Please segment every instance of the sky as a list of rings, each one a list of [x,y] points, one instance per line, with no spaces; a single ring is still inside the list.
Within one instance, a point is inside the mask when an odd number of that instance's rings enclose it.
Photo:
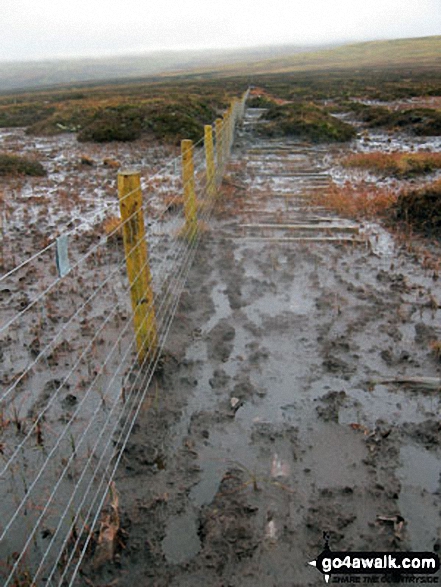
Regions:
[[[306,45],[369,40],[441,35],[441,0],[216,0],[92,0],[0,0],[2,31],[0,43],[0,61],[10,61],[73,57],[96,57],[168,49],[230,48],[282,44]]]

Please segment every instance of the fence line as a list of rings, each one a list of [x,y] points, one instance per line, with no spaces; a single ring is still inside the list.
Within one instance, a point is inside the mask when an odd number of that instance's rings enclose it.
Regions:
[[[204,137],[196,143],[182,141],[180,157],[169,162],[149,178],[141,179],[139,172],[123,170],[118,176],[121,218],[107,236],[85,251],[80,238],[70,245],[77,258],[64,276],[53,277],[41,266],[41,289],[21,302],[19,293],[11,292],[10,302],[2,307],[5,318],[0,324],[0,335],[4,356],[6,390],[0,393],[0,456],[3,461],[0,474],[0,561],[0,577],[5,587],[17,584],[73,585],[94,533],[120,460],[158,364],[205,224],[209,222],[233,144],[236,125],[243,117],[248,91],[238,99],[234,99],[222,118],[204,127]],[[142,194],[155,192],[154,181],[169,169],[174,192],[156,216],[151,214],[151,203]],[[2,284],[37,261],[41,264],[57,245],[53,241],[0,277]],[[60,234],[72,237],[88,220],[75,227]],[[175,174],[178,159],[182,174]],[[15,313],[9,309],[19,304]]]
[[[53,241],[8,271],[4,274],[0,276],[0,283],[7,279],[52,248],[56,245],[56,238],[63,236],[71,236],[78,232],[89,225],[89,221],[86,214],[86,218],[78,225],[73,228],[69,228],[67,227],[69,223],[61,227],[57,227],[56,235],[51,236],[52,240]],[[157,171],[148,178],[152,180],[163,175],[166,170],[174,168],[181,158],[180,155],[169,161]],[[108,203],[118,206],[118,201],[116,200],[112,202],[106,201]],[[142,184],[142,188],[144,191],[148,187],[146,183]],[[96,198],[90,198],[89,201],[96,202]],[[87,198],[82,197],[82,201],[87,201]]]

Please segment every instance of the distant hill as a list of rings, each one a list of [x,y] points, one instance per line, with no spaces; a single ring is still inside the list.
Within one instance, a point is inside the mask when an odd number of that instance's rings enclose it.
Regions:
[[[71,84],[78,84],[130,79],[142,79],[155,77],[164,78],[187,75],[210,76],[229,76],[233,75],[250,76],[263,74],[334,69],[348,69],[410,67],[441,68],[441,36],[403,39],[317,47],[283,46],[234,50],[186,51],[162,51],[141,55],[106,58],[76,59],[20,63],[16,62],[0,62],[0,93],[4,92]]]
[[[222,73],[234,73],[246,70],[248,74],[260,74],[331,69],[349,69],[401,67],[430,67],[441,68],[441,35],[429,37],[367,42],[352,44],[348,44],[328,49],[287,56],[277,56],[271,59],[258,60],[244,64],[239,68],[231,66],[224,67]]]
[[[72,59],[20,62],[0,62],[0,92],[50,87],[55,85],[78,84],[88,82],[97,82],[168,75],[184,75],[200,69],[211,71],[223,67],[233,67],[238,64],[262,61],[273,58],[284,58],[301,52],[314,50],[318,47],[296,46],[280,46],[234,50],[166,51],[160,51],[143,54],[103,58]]]

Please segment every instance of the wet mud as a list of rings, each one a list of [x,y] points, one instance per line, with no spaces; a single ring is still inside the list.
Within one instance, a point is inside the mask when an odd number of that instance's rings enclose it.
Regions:
[[[180,210],[171,212],[166,209],[166,198],[177,191],[180,181],[175,169],[175,149],[141,140],[129,145],[115,144],[109,146],[79,145],[72,135],[31,139],[20,129],[0,129],[0,148],[13,152],[37,154],[48,173],[45,178],[3,177],[0,192],[0,477],[0,584],[4,583],[16,564],[18,577],[11,580],[21,585],[29,571],[41,573],[34,583],[39,584],[51,573],[48,562],[63,556],[63,540],[70,540],[66,520],[76,517],[84,527],[86,521],[82,513],[92,506],[101,481],[105,478],[105,467],[114,464],[114,451],[124,414],[130,415],[132,394],[127,394],[142,377],[138,369],[132,327],[129,287],[121,234],[106,228],[103,222],[119,217],[116,181],[118,168],[135,165],[149,180],[142,181],[150,233],[150,258],[154,261],[153,279],[158,291],[176,265],[176,256],[168,243],[180,227]],[[69,272],[61,279],[57,270],[56,239],[61,233],[66,237]]]
[[[307,196],[331,180],[327,151],[307,144],[257,140],[252,127],[260,112],[250,109],[219,197],[218,211],[198,251],[167,344],[162,371],[153,382],[149,402],[142,408],[115,480],[120,502],[121,540],[112,562],[100,565],[92,557],[84,564],[78,584],[171,587],[277,587],[323,585],[321,574],[307,564],[323,550],[323,532],[328,533],[332,550],[385,551],[439,551],[441,546],[440,489],[441,455],[440,388],[424,386],[423,378],[440,378],[441,365],[430,344],[441,339],[440,315],[441,289],[437,277],[378,225],[358,226],[347,232],[348,222],[312,206]]]

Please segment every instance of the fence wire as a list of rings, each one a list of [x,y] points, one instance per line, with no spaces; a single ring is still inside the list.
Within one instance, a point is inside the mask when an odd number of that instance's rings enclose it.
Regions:
[[[146,237],[154,296],[149,310],[155,311],[158,344],[139,362],[137,343],[139,332],[145,328],[148,313],[135,330],[130,299],[131,284],[126,275],[126,258],[146,241],[140,240],[124,255],[121,233],[124,227],[139,211],[114,226],[103,239],[72,239],[70,254],[75,260],[66,276],[55,276],[45,268],[46,256],[53,255],[54,241],[1,276],[0,283],[10,295],[0,308],[0,337],[5,387],[0,394],[0,577],[5,587],[20,584],[57,586],[74,585],[81,564],[95,535],[95,529],[109,495],[109,489],[161,356],[203,230],[193,233],[194,227],[187,220],[182,200],[187,186],[175,159],[141,183],[143,198],[142,211],[147,228]],[[215,203],[216,188],[224,171],[233,142],[235,125],[243,116],[247,92],[232,107],[215,142],[215,163],[222,149],[222,166],[216,165],[215,175],[208,180],[203,140],[193,145],[194,176],[191,180],[198,200],[198,227],[209,223]],[[37,263],[35,286],[28,292],[7,289],[5,283]],[[63,233],[73,237],[80,225]],[[141,278],[146,267],[142,266],[133,281]]]

